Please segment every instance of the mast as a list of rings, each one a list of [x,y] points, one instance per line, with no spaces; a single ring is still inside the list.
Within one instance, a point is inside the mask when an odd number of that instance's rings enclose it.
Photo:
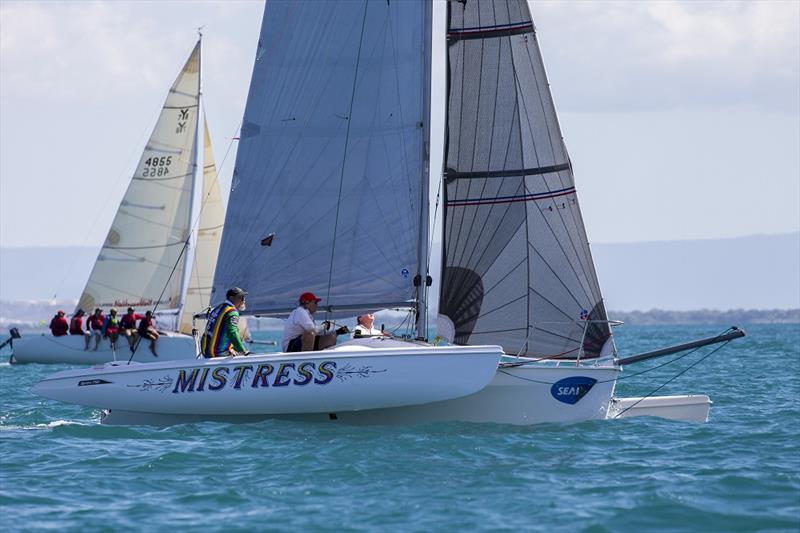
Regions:
[[[193,225],[195,217],[197,189],[198,169],[204,168],[199,160],[200,156],[199,143],[200,135],[204,134],[200,127],[202,112],[202,28],[201,26],[198,30],[198,47],[200,45],[198,67],[198,89],[195,138],[192,156],[193,166],[191,180],[190,202],[188,212],[188,223],[189,231],[183,253],[183,260],[184,266],[181,279],[180,288],[181,287],[175,326],[179,330],[184,310],[191,273],[193,241],[196,235]],[[199,217],[197,217],[199,225]]]
[[[433,2],[428,1],[423,4],[423,31],[424,43],[422,50],[424,67],[422,88],[423,116],[422,126],[423,134],[421,146],[422,152],[422,164],[420,184],[420,213],[418,255],[418,273],[414,280],[417,287],[417,318],[416,329],[418,338],[427,339],[427,319],[428,311],[427,292],[429,285],[428,258],[429,222],[429,191],[430,169],[430,135],[431,61],[432,18]]]

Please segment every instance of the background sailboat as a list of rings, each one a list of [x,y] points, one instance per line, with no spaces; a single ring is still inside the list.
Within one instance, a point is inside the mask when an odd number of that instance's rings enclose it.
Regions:
[[[101,249],[77,306],[89,315],[97,306],[107,313],[114,306],[122,316],[128,307],[134,307],[139,314],[155,309],[161,328],[172,330],[158,340],[157,351],[161,359],[180,359],[196,357],[194,341],[191,336],[192,315],[207,308],[221,235],[224,212],[206,119],[201,110],[201,40],[198,41],[170,89]],[[54,337],[47,334],[40,336],[27,336],[14,341],[13,362],[99,363],[117,358],[127,360],[131,355],[126,342],[120,338],[114,352],[108,341],[103,341],[99,350],[84,351],[83,337],[77,336]],[[158,361],[142,343],[142,349],[137,349],[134,360]],[[201,204],[202,209],[194,247],[192,232],[197,210]],[[199,153],[197,140],[202,125],[203,152]],[[203,170],[198,172],[202,160]]]

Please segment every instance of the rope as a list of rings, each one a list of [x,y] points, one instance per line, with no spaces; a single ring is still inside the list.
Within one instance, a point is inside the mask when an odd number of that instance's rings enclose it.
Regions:
[[[333,238],[326,301],[329,301],[330,297],[335,252],[336,240],[341,202],[341,196],[342,192],[349,139],[350,128],[353,120],[352,113],[357,83],[364,33],[368,2],[369,1],[365,0],[359,44],[355,67],[354,77],[348,114],[348,119],[343,153],[342,164],[339,187],[336,206],[336,214],[333,231]]]
[[[642,398],[634,404],[630,406],[616,416],[620,416],[623,413],[676,379],[689,370],[731,342],[730,339],[717,347],[697,361],[668,380]],[[597,384],[600,384],[617,381],[641,375],[676,362],[690,355],[703,347],[697,347],[680,356],[661,364],[637,373],[612,379],[598,381]],[[548,382],[515,375],[498,368],[498,372],[522,380],[547,385],[552,385],[556,382]],[[525,366],[540,360],[522,363],[512,363],[502,364],[505,368]],[[716,336],[719,337],[735,328],[728,328]]]
[[[732,341],[728,340],[717,347],[697,361],[662,384],[619,413],[614,416],[615,419],[619,417],[630,409],[634,407],[638,404],[658,391],[662,388],[676,379],[722,348]]]

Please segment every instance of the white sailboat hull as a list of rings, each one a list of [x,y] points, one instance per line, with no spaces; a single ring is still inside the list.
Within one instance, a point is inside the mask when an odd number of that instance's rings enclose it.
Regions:
[[[131,355],[127,340],[121,336],[116,343],[116,350],[112,350],[109,339],[102,339],[97,351],[94,350],[95,340],[90,338],[89,350],[85,350],[85,340],[83,336],[71,335],[56,337],[49,334],[25,335],[13,341],[13,352],[11,363],[39,363],[88,365],[117,361],[127,362]],[[149,340],[141,340],[132,361],[143,363],[163,361],[196,359],[197,351],[193,337],[177,333],[162,334],[156,345],[157,358],[149,350]]]
[[[342,347],[335,350],[289,354],[284,353],[138,365],[112,363],[87,369],[60,372],[41,381],[31,389],[35,394],[59,401],[106,409],[151,413],[159,415],[190,415],[201,418],[225,416],[330,413],[405,406],[451,399],[471,394],[485,387],[493,378],[503,350],[496,346],[456,347],[436,347],[406,343],[393,343],[400,346],[373,349],[363,346]]]

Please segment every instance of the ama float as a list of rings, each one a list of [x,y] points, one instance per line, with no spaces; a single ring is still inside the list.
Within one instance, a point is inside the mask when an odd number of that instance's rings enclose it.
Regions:
[[[168,424],[199,420],[248,421],[271,417],[355,423],[410,423],[441,420],[530,424],[653,414],[683,420],[707,420],[710,402],[706,395],[615,399],[614,390],[623,365],[742,336],[741,330],[628,358],[618,357],[586,236],[570,162],[563,140],[528,6],[524,0],[476,0],[447,2],[445,34],[432,32],[433,4],[429,0],[302,2],[266,3],[231,189],[212,297],[235,285],[248,288],[248,313],[264,316],[285,316],[295,307],[298,291],[307,289],[323,297],[319,313],[330,319],[378,309],[409,309],[416,321],[417,339],[358,338],[323,351],[138,364],[111,363],[86,370],[64,371],[42,380],[32,391],[47,398],[105,409],[103,423]],[[442,168],[430,173],[431,45],[433,39],[446,39],[445,121]],[[428,307],[438,299],[437,331],[449,345],[427,343]],[[433,233],[441,233],[441,246],[431,246]],[[433,277],[438,281],[438,294],[429,294]]]

